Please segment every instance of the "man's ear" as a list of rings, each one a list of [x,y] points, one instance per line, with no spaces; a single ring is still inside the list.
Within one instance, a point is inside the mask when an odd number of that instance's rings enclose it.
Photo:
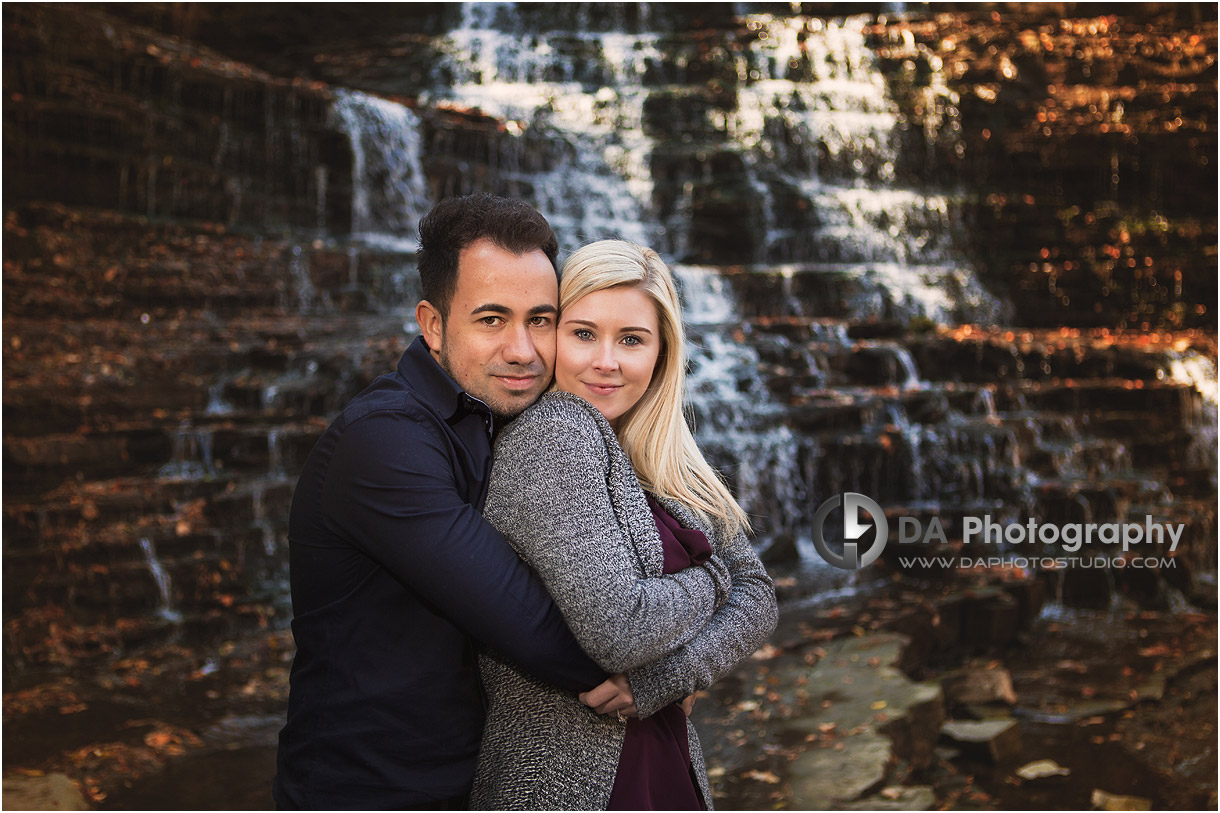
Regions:
[[[444,325],[442,315],[433,304],[426,300],[421,300],[415,310],[415,315],[423,336],[429,347],[434,352],[439,352],[443,344]]]

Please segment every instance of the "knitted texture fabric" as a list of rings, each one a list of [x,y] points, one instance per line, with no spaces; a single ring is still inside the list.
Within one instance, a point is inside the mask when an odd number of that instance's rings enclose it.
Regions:
[[[684,506],[663,499],[662,505],[684,526],[704,531],[716,552],[707,565],[662,576],[663,553],[654,520],[633,470],[604,416],[577,395],[553,391],[515,420],[497,441],[485,515],[509,539],[523,559],[537,570],[584,650],[608,672],[626,672],[643,716],[708,685],[763,643],[775,627],[775,589],[744,535],[731,540]],[[541,683],[488,651],[479,660],[490,705],[470,804],[477,809],[604,809],[613,786],[626,725],[581,705],[575,694]],[[688,720],[691,757],[704,799],[712,807],[699,740]]]

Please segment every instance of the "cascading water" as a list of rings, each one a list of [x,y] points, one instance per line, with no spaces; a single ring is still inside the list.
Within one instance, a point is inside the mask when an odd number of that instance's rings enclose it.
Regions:
[[[139,540],[146,565],[156,585],[160,601],[157,612],[164,619],[176,624],[182,622],[182,616],[175,607],[173,600],[171,579],[157,555],[151,539],[144,537]]]
[[[212,449],[213,445],[212,429],[192,426],[189,422],[184,422],[177,431],[173,443],[173,459],[161,467],[158,474],[160,478],[168,480],[187,480],[211,477],[215,475]]]
[[[1173,352],[1169,358],[1169,380],[1193,386],[1201,395],[1198,412],[1186,428],[1193,434],[1192,454],[1200,465],[1214,470],[1217,462],[1217,405],[1220,392],[1217,382],[1217,361],[1192,350]]]
[[[784,408],[773,402],[760,375],[758,353],[748,344],[733,339],[731,333],[737,322],[731,292],[715,269],[678,265],[674,270],[680,287],[686,325],[690,336],[687,396],[697,440],[706,456],[724,473],[745,511],[756,521],[756,530],[764,536],[808,536],[808,528],[801,525],[805,512],[798,508],[807,498],[798,458],[799,442],[784,422]]]
[[[503,161],[504,182],[547,214],[566,249],[610,236],[650,245],[677,261],[702,248],[692,241],[693,187],[713,184],[712,165],[734,155],[747,191],[740,217],[750,223],[754,263],[773,269],[781,264],[857,280],[864,289],[880,292],[875,302],[857,300],[856,311],[940,320],[999,320],[1004,306],[983,290],[952,242],[957,199],[948,192],[903,185],[902,121],[864,36],[865,18],[830,20],[757,14],[737,18],[744,28],[722,44],[709,45],[724,63],[712,70],[730,73],[710,104],[687,76],[698,55],[671,49],[671,36],[650,30],[651,16],[646,6],[620,8],[622,29],[592,24],[587,13],[558,14],[540,26],[512,4],[465,3],[460,24],[438,42],[443,58],[433,67],[431,85],[421,92],[421,100],[473,107],[505,120],[508,134],[545,143],[543,166],[518,172],[515,160]],[[927,110],[952,110],[952,97],[941,81],[925,88]],[[662,194],[658,185],[665,176],[672,186]]]
[[[352,234],[366,241],[406,251],[413,251],[419,222],[429,205],[424,173],[421,162],[421,142],[418,119],[412,111],[400,104],[358,92],[339,89],[335,93],[333,116],[350,139],[352,154]]]
[[[563,30],[541,34],[521,30],[512,4],[465,3],[461,27],[448,33],[442,46],[447,58],[435,69],[437,82],[430,101],[451,100],[509,121],[511,133],[521,133],[521,123],[551,140],[552,166],[507,180],[519,182],[521,193],[549,219],[565,250],[599,239],[621,238],[653,246],[666,253],[674,253],[651,209],[652,184],[648,161],[653,142],[643,129],[644,78],[649,66],[661,58],[655,46],[661,35]]]
[[[768,201],[796,199],[799,217],[787,211],[781,224],[772,205],[766,206],[755,258],[758,263],[801,263],[809,271],[857,276],[885,291],[898,312],[947,322],[962,318],[994,322],[1003,312],[1001,303],[982,289],[974,274],[952,245],[952,200],[946,195],[901,185],[900,118],[872,52],[863,39],[864,18],[825,21],[811,18],[778,18],[765,14],[745,17],[746,27],[757,35],[738,59],[737,108],[718,114],[720,127],[756,159],[745,161],[753,184]],[[929,99],[929,110],[946,106]]]

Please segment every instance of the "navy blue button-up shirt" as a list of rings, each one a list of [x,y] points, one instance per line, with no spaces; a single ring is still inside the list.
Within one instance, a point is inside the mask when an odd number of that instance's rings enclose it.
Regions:
[[[379,378],[348,404],[312,450],[294,493],[289,527],[293,628],[297,651],[292,667],[288,720],[280,736],[274,795],[280,808],[383,809],[417,806],[467,793],[473,777],[484,716],[475,645],[491,647],[553,685],[583,692],[606,676],[580,649],[540,581],[480,514],[491,466],[492,416],[486,405],[463,392],[436,363],[421,337],[404,352],[396,372]]]

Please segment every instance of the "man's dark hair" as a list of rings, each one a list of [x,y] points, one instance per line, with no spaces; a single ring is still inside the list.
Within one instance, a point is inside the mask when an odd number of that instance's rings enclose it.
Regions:
[[[448,198],[438,202],[419,224],[420,239],[417,263],[422,285],[422,296],[439,310],[443,320],[447,318],[457,279],[459,256],[463,249],[481,239],[488,239],[501,249],[520,255],[537,249],[545,253],[558,274],[557,258],[558,246],[557,240],[547,220],[536,210],[522,201],[480,193],[467,196]]]

